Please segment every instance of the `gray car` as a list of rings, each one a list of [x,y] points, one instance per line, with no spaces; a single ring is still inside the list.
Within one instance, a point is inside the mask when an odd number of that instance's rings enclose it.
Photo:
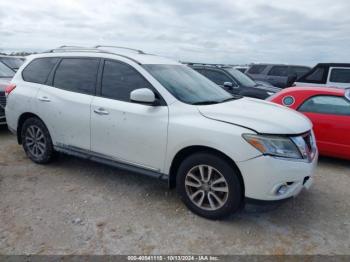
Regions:
[[[270,83],[275,86],[282,88],[289,87],[299,78],[309,72],[311,68],[306,66],[294,65],[272,64],[252,64],[246,72],[250,77],[257,81],[266,81]]]
[[[4,55],[0,55],[0,62],[8,67],[12,70],[16,72],[19,68],[24,62],[24,58],[22,57],[12,56]]]
[[[15,73],[15,72],[6,65],[1,62],[0,63],[0,125],[6,124],[5,113],[6,100],[5,93],[5,89],[6,87],[10,82]]]

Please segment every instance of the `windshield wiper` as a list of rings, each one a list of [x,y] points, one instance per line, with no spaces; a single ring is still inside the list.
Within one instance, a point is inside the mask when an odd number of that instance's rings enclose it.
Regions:
[[[206,105],[217,104],[221,102],[222,101],[213,101],[207,100],[209,101],[203,101],[192,103],[192,105]]]
[[[225,99],[219,102],[221,103],[228,102],[234,100],[236,100],[242,98],[242,96],[238,95],[233,95],[233,96],[227,99]]]

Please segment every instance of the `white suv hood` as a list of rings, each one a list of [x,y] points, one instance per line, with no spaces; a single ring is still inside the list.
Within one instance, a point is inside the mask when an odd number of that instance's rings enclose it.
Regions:
[[[260,100],[247,98],[242,98],[231,102],[202,106],[197,106],[200,113],[206,117],[216,120],[230,123],[248,128],[254,130],[259,133],[272,134],[300,134],[308,131],[312,129],[312,124],[305,116],[295,111],[279,105]]]

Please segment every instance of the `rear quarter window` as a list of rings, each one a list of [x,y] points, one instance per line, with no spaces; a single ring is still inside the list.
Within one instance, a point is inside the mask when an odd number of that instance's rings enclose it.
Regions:
[[[26,66],[22,73],[22,77],[24,81],[36,83],[41,84],[45,84],[51,71],[56,64],[58,62],[59,58],[38,58],[36,59],[35,59]]]

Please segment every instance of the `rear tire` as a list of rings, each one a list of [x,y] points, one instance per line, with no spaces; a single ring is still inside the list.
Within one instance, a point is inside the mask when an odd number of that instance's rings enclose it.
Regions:
[[[238,176],[237,170],[224,159],[213,154],[205,153],[197,153],[186,158],[179,167],[176,179],[177,191],[185,205],[194,213],[200,216],[210,219],[222,219],[234,213],[240,208],[242,201],[242,195],[243,189]]]
[[[40,119],[34,117],[32,118],[28,118],[24,123],[21,131],[21,135],[23,148],[27,156],[34,162],[40,164],[45,164],[51,161],[54,155],[54,151],[52,142],[51,137],[48,130],[45,125]]]

